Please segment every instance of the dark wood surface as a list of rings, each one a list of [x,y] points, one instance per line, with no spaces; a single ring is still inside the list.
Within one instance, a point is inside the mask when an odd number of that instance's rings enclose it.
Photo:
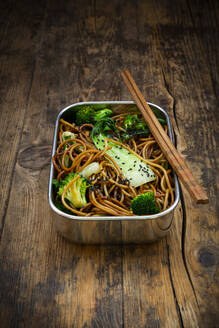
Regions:
[[[26,1],[2,1],[0,11],[0,134],[1,138],[0,177],[0,206],[1,210],[0,223],[0,326],[4,328],[13,327],[84,327],[149,327],[201,327],[206,328],[218,327],[218,262],[217,177],[218,105],[217,100],[218,88],[218,1],[142,1],[113,1],[93,0],[70,1],[39,0],[34,2]],[[51,147],[56,117],[61,109],[73,102],[99,100],[131,100],[130,95],[120,76],[120,72],[129,69],[147,100],[162,106],[169,113],[174,129],[177,148],[186,159],[195,176],[205,189],[211,201],[205,205],[195,205],[183,187],[181,201],[175,213],[173,228],[167,238],[153,244],[142,246],[77,246],[63,239],[56,231],[53,214],[48,204],[47,194]]]

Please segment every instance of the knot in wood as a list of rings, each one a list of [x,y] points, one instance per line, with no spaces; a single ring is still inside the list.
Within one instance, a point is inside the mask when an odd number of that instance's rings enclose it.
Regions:
[[[210,250],[212,249],[205,248],[201,248],[199,252],[199,256],[198,259],[201,264],[205,267],[210,267],[215,265],[216,263],[216,259],[214,254],[215,253]]]
[[[18,162],[21,167],[30,169],[35,170],[41,169],[43,167],[48,164],[49,164],[51,157],[51,146],[46,145],[42,145],[36,146],[33,145],[26,148],[21,151],[18,158]]]

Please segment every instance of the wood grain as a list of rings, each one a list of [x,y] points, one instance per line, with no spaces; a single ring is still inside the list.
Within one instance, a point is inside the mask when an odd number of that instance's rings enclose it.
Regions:
[[[218,320],[217,299],[218,269],[218,230],[216,206],[217,202],[216,167],[217,154],[216,149],[217,114],[216,91],[218,87],[216,44],[210,36],[212,32],[216,41],[218,33],[215,1],[202,2],[204,15],[197,1],[117,1],[89,0],[57,2],[49,0],[35,5],[25,1],[20,4],[7,1],[2,4],[1,25],[1,48],[0,79],[2,109],[0,115],[1,150],[4,155],[0,159],[2,190],[1,206],[4,219],[0,248],[0,317],[1,327],[84,327],[189,327],[216,327]],[[61,109],[74,102],[89,100],[129,100],[130,96],[120,77],[121,69],[129,69],[143,93],[151,101],[167,110],[172,120],[177,147],[183,154],[210,197],[210,203],[201,207],[194,205],[187,192],[183,189],[183,197],[175,213],[174,225],[169,236],[158,243],[142,246],[80,246],[69,243],[56,232],[53,214],[48,206],[47,193],[51,147],[56,116]]]
[[[182,244],[183,258],[190,282],[197,300],[201,317],[199,321],[202,326],[214,326],[218,291],[214,290],[217,279],[217,265],[215,261],[208,273],[211,276],[214,271],[211,282],[206,283],[206,272],[199,264],[199,256],[200,248],[205,246],[207,251],[209,246],[209,254],[213,254],[217,257],[218,252],[216,244],[216,232],[217,228],[215,206],[217,197],[216,160],[216,142],[214,130],[216,126],[214,111],[208,110],[208,108],[216,108],[216,100],[213,95],[214,93],[210,73],[206,64],[206,58],[200,48],[200,35],[197,30],[191,35],[190,30],[193,26],[193,22],[191,14],[185,17],[184,23],[188,28],[187,34],[179,28],[177,35],[173,31],[160,28],[158,32],[161,44],[166,44],[167,39],[172,40],[168,47],[161,47],[163,70],[167,69],[165,76],[168,87],[177,100],[175,110],[178,115],[177,120],[180,133],[179,138],[182,133],[186,139],[187,149],[184,153],[192,169],[196,171],[202,180],[211,200],[209,205],[202,208],[192,205],[191,199],[183,188],[184,197],[183,202],[183,227]],[[187,9],[181,3],[171,12],[170,8],[166,8],[158,18],[169,19],[174,12],[179,12]],[[202,297],[209,293],[215,296],[207,298]],[[203,224],[208,226],[208,229],[200,228]],[[188,57],[190,65],[185,65]],[[177,80],[180,72],[181,81]],[[209,170],[209,160],[211,169]]]
[[[24,8],[19,8],[11,3],[4,2],[2,4],[5,15],[1,15],[0,44],[0,63],[1,85],[0,97],[1,113],[0,127],[1,149],[1,153],[5,155],[1,157],[0,176],[1,193],[0,202],[1,213],[0,218],[0,239],[3,228],[8,205],[10,191],[12,180],[12,176],[17,158],[18,148],[19,142],[22,134],[23,124],[30,93],[35,66],[35,44],[38,43],[41,36],[37,29],[40,28],[44,13],[44,5],[37,7],[32,7],[36,15],[31,19],[23,20],[23,15],[26,15],[30,8],[28,5]]]

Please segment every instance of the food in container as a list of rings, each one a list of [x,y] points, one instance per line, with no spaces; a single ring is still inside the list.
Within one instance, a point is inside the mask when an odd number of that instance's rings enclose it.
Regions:
[[[113,243],[144,243],[154,241],[166,235],[172,223],[173,211],[179,201],[179,192],[178,181],[158,147],[140,116],[137,108],[133,102],[94,102],[90,103],[79,103],[69,106],[61,111],[57,119],[53,147],[53,163],[51,167],[49,189],[49,197],[50,205],[56,213],[56,221],[58,230],[66,237],[75,242],[88,244]],[[159,119],[164,124],[171,140],[172,136],[170,122],[167,113],[158,106],[150,103],[149,104]],[[81,108],[86,108],[85,106],[95,109],[95,117],[85,124]],[[145,213],[145,205],[148,201],[149,212]],[[57,188],[52,186],[55,177],[57,181]],[[85,191],[82,195],[76,191],[80,189]],[[105,119],[100,116],[104,114],[108,115]],[[107,108],[108,113],[102,110]],[[115,123],[112,127],[112,119]]]

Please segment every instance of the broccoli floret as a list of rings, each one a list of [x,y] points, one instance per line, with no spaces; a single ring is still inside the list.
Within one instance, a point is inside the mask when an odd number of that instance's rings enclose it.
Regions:
[[[65,195],[65,199],[66,199],[76,208],[81,208],[87,204],[86,195],[86,191],[87,189],[90,185],[88,181],[83,177],[79,176],[81,177],[75,181],[70,187],[67,191]],[[59,184],[59,188],[57,194],[61,197],[63,193],[65,188],[78,174],[73,173],[69,173]],[[56,184],[55,183],[57,189],[57,182]]]
[[[142,194],[134,198],[131,202],[131,209],[135,215],[148,215],[155,214],[159,212],[159,209],[156,203],[153,192],[148,192],[144,194]]]
[[[139,121],[139,119],[137,115],[135,114],[128,114],[125,118],[123,122],[123,125],[124,129],[129,130],[134,128],[136,123],[140,122]]]
[[[96,122],[104,118],[109,117],[112,113],[112,111],[110,109],[106,108],[104,109],[102,109],[95,112],[93,116],[93,121]]]
[[[76,116],[76,124],[79,125],[87,123],[93,123],[93,118],[95,111],[91,106],[83,106],[77,111]]]
[[[128,139],[132,138],[137,135],[143,135],[141,136],[146,137],[149,135],[150,131],[146,123],[140,118],[139,118],[137,114],[130,114],[126,116],[123,122],[123,127],[126,131],[122,134],[122,139],[128,140]],[[158,118],[158,120],[162,126],[166,125],[166,121],[164,119]]]
[[[83,106],[77,111],[76,116],[76,124],[79,125],[87,123],[89,123],[93,124],[102,119],[106,117],[109,117],[112,113],[112,111],[110,109],[106,108],[100,108],[95,109],[95,106],[91,105],[89,106]]]
[[[135,136],[140,134],[143,136],[148,136],[148,135],[150,132],[145,122],[140,119],[137,114],[130,114],[126,116],[123,122],[123,128],[126,130],[124,134],[123,132],[122,138],[127,140]]]

